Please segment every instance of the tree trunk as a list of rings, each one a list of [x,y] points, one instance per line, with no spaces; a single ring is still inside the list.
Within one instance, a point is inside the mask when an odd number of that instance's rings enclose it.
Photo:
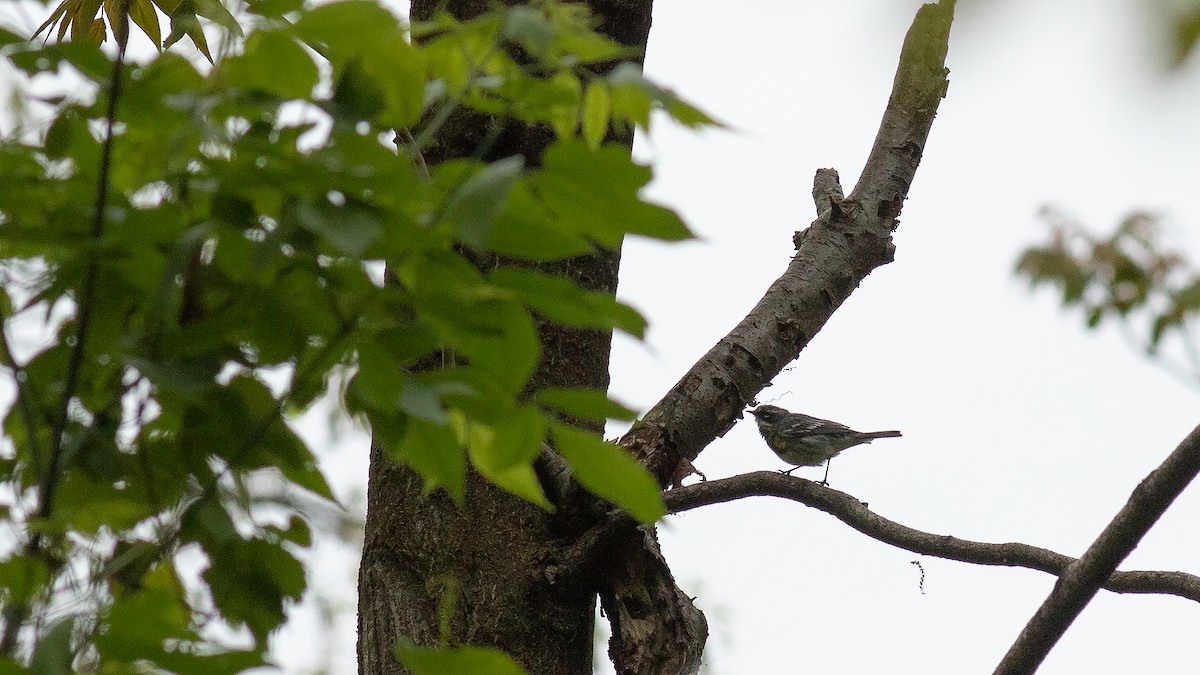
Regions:
[[[359,573],[359,673],[372,674],[405,672],[393,656],[397,640],[404,637],[419,645],[437,645],[444,629],[449,643],[500,647],[532,673],[591,673],[596,584],[595,574],[553,575],[547,569],[568,556],[566,550],[593,523],[567,508],[553,514],[495,488],[471,472],[468,476],[466,506],[460,510],[441,492],[422,497],[423,480],[407,468],[396,464],[378,447],[372,447],[364,551]],[[607,389],[611,333],[540,324],[543,357],[531,380],[531,388],[566,385]],[[601,31],[624,44],[644,50],[649,30],[651,2],[647,0],[590,0],[593,11],[602,19]],[[494,119],[460,110],[441,130],[424,157],[430,163],[472,155]],[[586,288],[615,293],[620,251],[608,251],[539,266],[542,271],[570,278]],[[553,138],[551,130],[508,122],[484,160],[521,154],[534,167]],[[451,0],[445,7],[461,18],[477,15],[488,7],[482,0]],[[428,18],[440,3],[435,0],[415,0],[412,4],[413,20]]]

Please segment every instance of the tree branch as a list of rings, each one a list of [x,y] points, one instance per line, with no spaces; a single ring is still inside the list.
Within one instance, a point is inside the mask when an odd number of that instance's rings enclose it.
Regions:
[[[850,196],[843,198],[835,170],[819,170],[813,185],[818,218],[796,241],[797,253],[782,276],[772,284],[754,309],[703,357],[621,441],[665,486],[682,460],[693,460],[709,442],[728,431],[754,396],[802,350],[847,297],[872,270],[893,260],[892,232],[921,157],[939,102],[947,89],[945,58],[954,0],[921,6],[905,39],[891,95],[872,150],[861,177]]]
[[[881,542],[920,554],[975,564],[1027,568],[1065,577],[1080,561],[1052,551],[1021,543],[983,543],[920,531],[889,520],[869,510],[867,506],[850,495],[801,478],[765,471],[760,471],[670,490],[665,495],[668,510],[673,513],[754,496],[774,496],[795,501],[828,513],[860,532]],[[1200,603],[1200,577],[1182,572],[1148,571],[1113,572],[1101,577],[1095,584],[1116,593],[1170,594]],[[1188,438],[1200,448],[1200,428]],[[1144,492],[1149,479],[1134,493]]]
[[[53,502],[63,468],[64,448],[64,437],[69,420],[70,402],[74,398],[80,374],[83,369],[87,341],[95,304],[94,297],[99,275],[98,252],[89,252],[84,276],[76,302],[77,324],[58,413],[52,425],[50,455],[44,483],[40,488],[38,518],[49,519],[53,511]],[[105,118],[105,135],[102,143],[98,171],[96,200],[92,216],[91,236],[93,245],[98,245],[104,234],[105,216],[109,187],[114,129],[122,85],[121,71],[124,63],[124,46],[119,46],[112,68]],[[34,532],[30,549],[36,552],[40,543],[41,532]],[[117,39],[128,29],[117,26]]]
[[[617,675],[639,675],[645,673],[690,675],[699,672],[708,630],[706,619],[687,594],[679,588],[660,549],[654,527],[636,527],[621,530],[607,563],[611,569],[602,578],[599,593],[601,605],[612,626],[612,635],[609,641],[609,653]]]
[[[642,526],[627,513],[609,510],[611,506],[582,489],[574,477],[568,464],[547,445],[543,445],[536,466],[543,488],[565,518],[572,518],[563,511],[582,510],[590,514],[596,522],[568,546],[557,552],[558,559],[544,567],[549,583],[562,587],[572,586],[585,579],[597,589],[604,612],[612,628],[608,651],[617,674],[624,675],[651,673],[691,674],[699,671],[708,631],[706,618],[685,592],[679,588],[663,555],[654,528]]]
[[[1015,675],[1034,672],[1049,652],[1107,579],[1123,573],[1114,573],[1115,568],[1136,546],[1178,496],[1200,474],[1200,426],[1197,426],[1170,455],[1135,488],[1129,500],[1083,555],[1066,567],[1052,591],[1027,624],[995,670],[993,675]]]
[[[893,91],[864,175],[849,200],[844,198],[834,170],[819,171],[813,188],[819,216],[803,241],[796,240],[797,254],[782,277],[773,284],[753,311],[690,370],[620,442],[664,485],[711,441],[731,428],[748,401],[797,355],[856,286],[875,268],[893,260],[891,235],[921,155],[937,106],[946,86],[945,54],[954,0],[920,8],[903,46]],[[707,628],[702,615],[675,584],[651,533],[621,537],[600,588],[601,599],[615,629],[609,650],[619,673],[663,672],[692,673],[698,668]]]

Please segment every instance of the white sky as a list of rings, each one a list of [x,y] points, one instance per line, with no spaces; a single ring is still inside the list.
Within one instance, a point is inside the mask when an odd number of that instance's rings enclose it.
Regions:
[[[897,261],[870,275],[793,365],[759,399],[865,429],[902,429],[905,437],[855,449],[840,457],[830,481],[885,516],[920,529],[983,541],[1019,541],[1078,556],[1125,501],[1133,488],[1197,423],[1197,394],[1131,351],[1115,329],[1085,334],[1077,317],[1060,314],[1049,290],[1032,296],[1011,274],[1018,251],[1043,237],[1037,209],[1053,203],[1102,232],[1135,207],[1164,212],[1175,241],[1199,260],[1200,76],[1196,67],[1164,77],[1142,0],[962,0],[950,42],[951,81],[896,234]],[[919,1],[851,0],[840,2],[657,0],[646,70],[736,129],[697,135],[661,124],[637,152],[657,168],[650,196],[679,210],[701,240],[675,246],[629,242],[623,260],[621,295],[650,318],[647,342],[618,339],[612,365],[614,395],[644,411],[749,310],[792,255],[791,235],[812,221],[811,180],[816,167],[837,167],[848,193],[870,148],[891,82],[901,41]],[[696,510],[662,524],[661,541],[677,578],[710,618],[708,673],[989,673],[1054,582],[1045,574],[924,558],[926,596],[919,591],[915,555],[885,546],[799,504],[766,498]],[[1184,599],[1100,594],[1039,670],[1042,675],[1139,672],[1194,675],[1200,667],[1200,611]],[[336,673],[354,673],[354,556],[323,545],[311,582],[348,611],[328,633],[307,605],[276,639],[276,654],[286,672],[308,672],[329,663]],[[1200,571],[1200,488],[1190,488],[1122,568]],[[782,467],[746,419],[702,453],[696,465],[711,478]],[[344,495],[366,480],[366,443],[359,434],[328,439],[326,420],[318,412],[302,423],[308,435],[330,450],[326,467]]]
[[[1133,208],[1164,212],[1173,240],[1200,260],[1200,209],[1194,197],[1200,177],[1200,73],[1162,74],[1155,38],[1137,0],[961,2],[950,46],[951,83],[901,219],[896,262],[873,273],[761,400],[868,429],[903,429],[905,437],[847,451],[832,472],[833,487],[849,492],[885,516],[924,530],[991,542],[1021,541],[1074,556],[1082,552],[1126,500],[1134,486],[1195,426],[1197,393],[1135,354],[1115,329],[1085,334],[1078,318],[1061,314],[1049,290],[1032,296],[1011,273],[1018,252],[1044,235],[1037,210],[1052,203],[1103,232]],[[670,246],[634,241],[625,247],[620,295],[651,319],[646,343],[618,338],[613,359],[613,392],[644,411],[747,312],[788,263],[792,233],[815,217],[809,191],[815,168],[833,166],[849,192],[871,145],[891,83],[902,39],[919,1],[861,0],[833,3],[767,1],[657,0],[646,70],[736,129],[697,135],[662,124],[636,150],[657,169],[650,196],[679,210],[701,241]],[[662,543],[677,578],[710,619],[708,673],[989,673],[1053,585],[1050,575],[924,558],[926,596],[920,592],[916,556],[870,540],[823,514],[792,503],[766,498],[693,511],[660,527]],[[1041,675],[1144,672],[1194,675],[1200,665],[1200,612],[1184,599],[1101,593],[1047,659]],[[1200,571],[1200,489],[1191,487],[1122,568]],[[711,478],[781,466],[746,419],[702,454],[696,465]],[[287,646],[278,652],[287,664],[313,663]],[[338,635],[350,655],[353,637]]]
[[[948,57],[951,83],[901,219],[896,262],[873,273],[761,400],[868,429],[902,429],[906,437],[848,451],[832,470],[832,485],[868,502],[878,513],[917,528],[988,542],[1021,541],[1073,555],[1081,553],[1143,478],[1195,425],[1196,393],[1132,353],[1115,329],[1088,335],[1077,318],[1060,314],[1049,291],[1033,296],[1010,273],[1019,251],[1042,236],[1037,209],[1052,202],[1103,231],[1134,207],[1167,213],[1176,240],[1197,256],[1200,82],[1195,71],[1163,78],[1141,3],[1128,1],[1010,1],[960,4]],[[652,196],[678,208],[703,241],[674,247],[633,243],[626,249],[620,293],[652,321],[648,349],[622,339],[612,361],[616,396],[648,407],[755,303],[792,255],[791,233],[815,217],[809,192],[816,167],[837,167],[848,193],[869,150],[893,77],[899,46],[918,2],[712,2],[657,0],[647,70],[740,130],[697,137],[662,126],[640,150],[658,169]],[[919,592],[915,555],[872,541],[823,514],[792,503],[767,498],[704,509],[667,521],[661,539],[677,578],[708,613],[713,631],[708,663],[714,673],[989,673],[1054,583],[1049,575],[924,558],[927,598]],[[1200,663],[1200,613],[1184,599],[1104,595],[1094,602],[1051,655],[1040,673],[1196,673]],[[1200,571],[1200,489],[1192,486],[1123,567]],[[780,466],[746,419],[702,454],[696,465],[711,478]]]

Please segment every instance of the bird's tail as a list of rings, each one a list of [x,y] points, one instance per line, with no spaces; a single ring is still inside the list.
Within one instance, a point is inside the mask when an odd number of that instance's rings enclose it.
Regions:
[[[887,431],[865,432],[861,435],[867,439],[890,438],[902,436],[901,432],[896,430],[891,430]]]

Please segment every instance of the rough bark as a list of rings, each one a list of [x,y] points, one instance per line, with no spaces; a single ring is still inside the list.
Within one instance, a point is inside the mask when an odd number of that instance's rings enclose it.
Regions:
[[[401,672],[390,656],[397,637],[404,636],[420,644],[435,644],[438,634],[438,598],[452,579],[461,599],[450,616],[450,642],[500,646],[534,673],[590,673],[591,613],[597,591],[615,630],[609,653],[620,673],[685,673],[698,671],[706,631],[703,616],[675,584],[650,528],[639,528],[622,518],[609,518],[567,480],[552,451],[545,453],[538,467],[562,507],[554,518],[471,478],[467,508],[460,512],[444,500],[420,498],[420,480],[374,451],[370,480],[366,542],[360,576],[360,673]],[[854,192],[844,199],[834,171],[819,171],[814,191],[819,217],[803,235],[797,233],[797,257],[749,316],[706,355],[622,441],[665,485],[684,463],[733,424],[748,401],[799,352],[868,273],[892,258],[891,236],[946,83],[944,61],[953,1],[922,7],[906,40],[893,92],[870,159]],[[563,385],[607,387],[609,335],[542,325],[544,359],[532,386]],[[604,17],[602,30],[626,44],[644,48],[649,26],[649,0],[591,0],[592,9]],[[454,116],[426,157],[432,162],[473,153],[489,121],[461,112]],[[550,269],[594,289],[615,290],[619,251],[550,265]],[[512,126],[502,130],[486,159],[521,153],[534,166],[551,135],[543,129]],[[462,15],[483,10],[482,0],[451,0],[450,9]],[[413,16],[432,10],[434,1],[416,0]]]
[[[552,579],[546,572],[577,537],[595,523],[577,490],[556,497],[581,501],[580,505],[564,504],[554,516],[491,486],[472,473],[468,478],[467,507],[460,509],[438,494],[422,497],[422,480],[406,467],[396,465],[378,448],[372,449],[366,530],[359,585],[359,672],[372,674],[404,672],[393,656],[396,639],[404,637],[419,645],[438,645],[443,614],[448,613],[449,643],[496,646],[509,653],[531,673],[586,673],[591,671],[593,621],[597,582],[603,571]],[[486,137],[494,136],[483,160],[519,155],[535,167],[554,135],[548,128],[499,121],[461,108],[443,125],[424,155],[429,164],[474,154]],[[543,358],[531,380],[530,388],[571,385],[607,389],[611,333],[540,324]],[[621,42],[644,51],[649,30],[651,3],[647,0],[591,0],[592,10],[602,18],[601,31]],[[615,293],[620,251],[607,251],[539,266],[541,270],[573,279],[585,288]],[[415,0],[411,10],[414,20],[428,18],[440,5],[463,19],[487,10],[488,3],[477,0]],[[592,562],[609,565],[612,558]]]

